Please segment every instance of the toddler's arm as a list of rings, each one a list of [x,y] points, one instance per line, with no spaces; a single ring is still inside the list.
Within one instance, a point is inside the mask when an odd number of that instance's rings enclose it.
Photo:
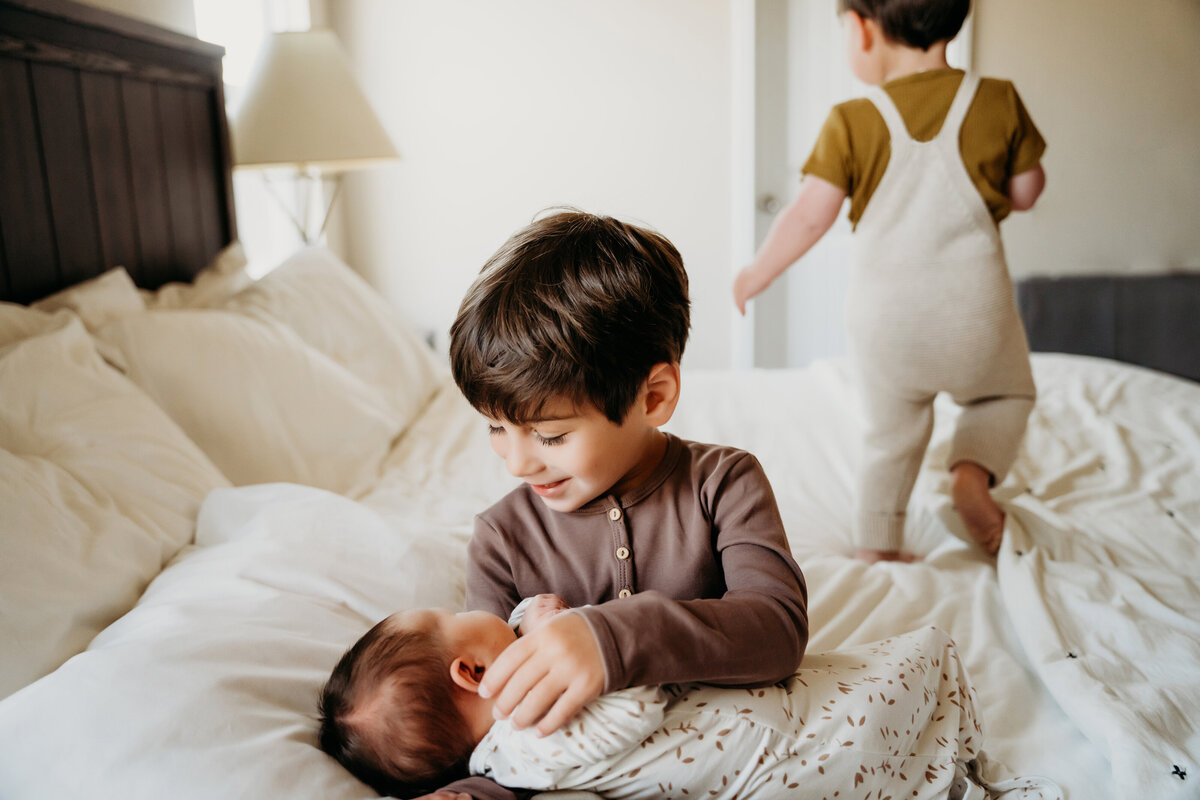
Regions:
[[[1044,188],[1046,179],[1043,167],[1039,165],[1014,176],[1009,179],[1007,188],[1013,211],[1024,211],[1032,209]]]
[[[799,194],[774,220],[765,240],[752,263],[741,270],[735,280],[733,290],[735,303],[741,313],[745,313],[746,302],[764,291],[774,280],[808,251],[835,222],[846,195],[844,190],[819,177],[808,175],[803,180]]]

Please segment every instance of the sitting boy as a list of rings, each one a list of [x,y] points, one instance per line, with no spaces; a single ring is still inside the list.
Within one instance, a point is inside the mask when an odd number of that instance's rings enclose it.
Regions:
[[[687,442],[658,429],[671,418],[680,394],[680,363],[689,329],[688,279],[676,247],[657,233],[613,219],[580,212],[561,212],[539,219],[512,236],[491,259],[468,291],[451,330],[450,352],[454,379],[466,398],[486,419],[492,446],[521,485],[477,517],[468,553],[466,606],[507,618],[522,598],[555,593],[578,610],[558,616],[508,647],[491,667],[479,690],[499,717],[550,735],[600,694],[637,686],[691,681],[740,686],[767,686],[793,673],[808,641],[806,591],[801,571],[792,556],[772,490],[758,460],[741,449]],[[514,794],[481,777],[447,787],[440,797],[512,798]]]
[[[349,766],[381,792],[405,795],[434,786],[465,769],[516,789],[586,789],[612,797],[786,797],[801,786],[805,797],[836,796],[844,789],[914,798],[972,797],[980,766],[981,731],[974,715],[974,694],[950,637],[931,627],[842,652],[811,656],[786,682],[760,689],[725,689],[692,685],[635,688],[604,695],[590,703],[561,730],[543,738],[492,717],[494,700],[479,696],[480,681],[517,634],[500,618],[482,611],[457,614],[442,610],[414,610],[393,615],[377,625],[345,655],[333,673],[322,699],[322,743],[353,738],[367,759]],[[1008,797],[1060,796],[1050,782],[1026,779],[988,786],[998,792],[1019,789]],[[552,603],[527,614],[521,630],[533,632],[563,608]]]

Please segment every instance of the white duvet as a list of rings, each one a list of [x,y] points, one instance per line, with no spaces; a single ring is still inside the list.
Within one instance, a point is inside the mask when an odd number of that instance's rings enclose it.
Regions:
[[[924,556],[919,564],[866,564],[847,558],[858,422],[845,365],[832,361],[801,371],[685,374],[682,404],[670,428],[681,436],[742,446],[757,453],[773,483],[795,552],[808,578],[813,652],[863,644],[932,624],[953,635],[978,694],[985,749],[1002,771],[1051,777],[1074,799],[1198,797],[1200,782],[1200,597],[1193,576],[1200,540],[1200,386],[1141,370],[1081,357],[1035,357],[1040,395],[1024,453],[999,495],[1009,511],[1010,529],[997,562],[960,541],[942,467],[953,407],[939,405],[939,424],[913,500],[911,546]],[[216,490],[202,506],[195,544],[185,547],[150,585],[138,605],[58,670],[0,702],[0,796],[11,798],[78,796],[125,798],[301,797],[353,798],[374,796],[315,748],[315,695],[340,653],[376,620],[405,606],[461,604],[463,559],[472,516],[514,485],[487,444],[483,423],[447,383],[394,446],[374,489],[357,502],[325,491],[283,484]]]

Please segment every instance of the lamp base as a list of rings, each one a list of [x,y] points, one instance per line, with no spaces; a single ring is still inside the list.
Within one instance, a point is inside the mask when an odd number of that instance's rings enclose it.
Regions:
[[[294,194],[298,198],[297,202],[289,203],[279,189],[279,182],[266,171],[262,173],[265,186],[295,227],[302,241],[306,245],[319,243],[323,237],[342,185],[340,173],[324,174],[317,167],[307,167],[296,170],[295,174],[286,179],[297,190]],[[321,217],[320,225],[314,233],[312,226],[314,195],[321,195],[317,199],[318,203],[323,202],[325,184],[333,185]]]

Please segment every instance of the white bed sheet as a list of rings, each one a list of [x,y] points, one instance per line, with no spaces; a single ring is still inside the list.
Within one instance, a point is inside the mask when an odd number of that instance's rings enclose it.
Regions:
[[[1003,772],[1044,775],[1057,781],[1072,800],[1141,797],[1139,779],[1169,797],[1195,785],[1197,655],[1194,625],[1200,614],[1194,582],[1187,582],[1200,530],[1200,386],[1108,362],[1068,357],[1037,357],[1034,365],[1042,395],[1030,427],[1029,446],[999,493],[1015,522],[997,564],[959,539],[942,466],[954,409],[944,405],[913,501],[910,545],[925,557],[918,564],[866,564],[847,558],[858,428],[855,396],[844,364],[829,361],[801,371],[685,374],[683,401],[669,428],[684,437],[739,445],[757,453],[774,485],[791,541],[809,584],[813,652],[864,643],[933,623],[955,637],[979,695],[986,750]],[[464,555],[473,515],[515,485],[488,445],[484,423],[447,382],[389,455],[381,482],[359,503],[317,489],[280,485],[220,490],[204,503],[196,545],[185,549],[151,585],[139,605],[62,668],[0,703],[0,794],[7,798],[87,795],[98,797],[368,797],[371,793],[315,748],[315,695],[341,652],[374,621],[399,607],[461,604]],[[1176,784],[1161,778],[1161,743],[1190,775]],[[1105,693],[1098,682],[1116,677],[1127,687]],[[1109,601],[1114,585],[1125,605]],[[1149,533],[1159,546],[1140,547]]]
[[[668,429],[687,438],[728,443],[755,452],[772,480],[793,549],[808,578],[813,652],[860,644],[933,623],[952,634],[979,692],[988,752],[1000,772],[1043,775],[1058,781],[1070,798],[1139,798],[1151,779],[1160,796],[1194,797],[1195,769],[1185,781],[1174,775],[1167,752],[1184,768],[1197,762],[1196,730],[1200,668],[1195,627],[1200,615],[1195,582],[1188,577],[1200,537],[1200,385],[1114,362],[1071,356],[1036,355],[1033,362],[1041,396],[1019,461],[996,495],[1010,512],[1014,530],[996,561],[971,546],[951,505],[945,461],[957,408],[944,398],[938,402],[935,432],[910,507],[909,546],[924,557],[919,564],[865,564],[848,557],[859,424],[856,392],[844,361],[821,362],[805,370],[685,373],[682,401]],[[425,417],[391,456],[387,478],[364,501],[404,530],[443,532],[465,541],[471,529],[463,508],[481,508],[515,484],[488,446],[481,421],[452,389],[439,395]],[[1065,659],[1075,664],[1098,664],[1090,682],[1055,671],[1077,614],[1097,647],[1092,659]],[[1110,603],[1105,585],[1089,583],[1098,563],[1107,564],[1110,580],[1132,581],[1141,606],[1119,622],[1106,613]],[[1168,659],[1169,666],[1150,671],[1151,678],[1106,693],[1100,681],[1139,677],[1144,652]],[[1145,613],[1171,630],[1167,640],[1155,633],[1126,638]],[[1153,547],[1141,547],[1136,540],[1170,520],[1171,533],[1152,535]],[[1058,571],[1027,576],[1026,570],[1053,557]],[[1030,520],[1038,508],[1059,527]],[[1169,739],[1174,747],[1151,756],[1152,749]]]

